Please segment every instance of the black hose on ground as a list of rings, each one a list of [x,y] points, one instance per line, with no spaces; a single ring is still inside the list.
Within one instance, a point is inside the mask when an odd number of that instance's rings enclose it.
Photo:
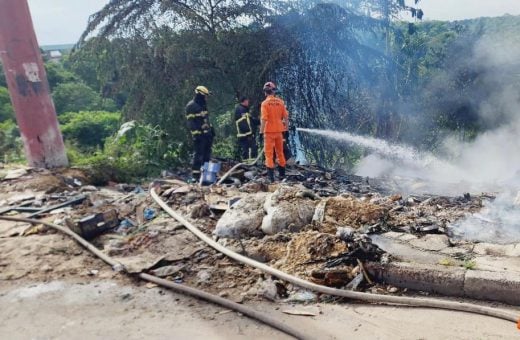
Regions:
[[[142,279],[173,290],[177,292],[195,297],[221,306],[243,314],[262,323],[298,339],[310,339],[307,335],[272,317],[259,312],[253,309],[224,298],[208,293],[198,289],[179,284],[159,278],[145,273],[141,273],[137,275]],[[111,266],[115,271],[128,273],[123,265],[102,252],[80,236],[69,229],[55,224],[32,219],[15,217],[0,216],[0,220],[33,224],[41,224],[65,234],[72,238],[96,256]]]

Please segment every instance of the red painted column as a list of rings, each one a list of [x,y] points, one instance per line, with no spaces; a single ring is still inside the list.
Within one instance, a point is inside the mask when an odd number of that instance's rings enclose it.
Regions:
[[[30,166],[48,168],[68,166],[68,162],[53,102],[50,93],[47,78],[35,33],[28,5],[27,0],[0,0],[0,57],[3,65],[12,102],[24,144],[25,152]]]

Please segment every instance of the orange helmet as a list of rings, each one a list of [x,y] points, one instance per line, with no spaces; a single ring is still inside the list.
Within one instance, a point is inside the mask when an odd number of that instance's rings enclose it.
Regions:
[[[272,82],[268,82],[264,84],[263,90],[266,91],[270,90],[272,91],[276,90],[276,85]]]

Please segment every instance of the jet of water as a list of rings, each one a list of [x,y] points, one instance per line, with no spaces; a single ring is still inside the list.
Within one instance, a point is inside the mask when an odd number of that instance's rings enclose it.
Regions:
[[[370,137],[356,135],[346,132],[342,132],[330,130],[324,130],[299,128],[296,130],[303,132],[328,138],[348,143],[362,146],[372,150],[377,153],[392,159],[401,161],[420,170],[433,169],[431,168],[450,172],[450,178],[453,178],[453,175],[461,173],[460,169],[447,162],[440,159],[429,153],[420,152],[414,148],[390,143],[384,140]]]

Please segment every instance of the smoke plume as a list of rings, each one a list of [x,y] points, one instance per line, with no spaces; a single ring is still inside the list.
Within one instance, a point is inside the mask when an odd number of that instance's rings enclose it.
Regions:
[[[467,239],[479,241],[490,241],[503,243],[520,242],[520,205],[514,201],[520,188],[520,40],[517,36],[504,37],[500,35],[482,37],[474,46],[473,55],[459,58],[464,65],[452,65],[452,69],[439,76],[444,81],[433,80],[434,86],[440,86],[449,75],[468,67],[479,71],[478,83],[467,91],[464,98],[446,98],[446,101],[467,103],[471,107],[476,107],[481,133],[471,142],[462,141],[459,135],[450,136],[444,140],[436,156],[407,147],[392,145],[380,140],[330,131],[304,131],[363,146],[371,151],[368,156],[362,159],[356,167],[356,174],[364,176],[388,176],[420,179],[424,183],[421,190],[433,193],[451,195],[465,193],[495,192],[498,196],[494,201],[486,202],[482,212],[468,217],[452,225],[451,229],[454,234]],[[406,186],[410,182],[403,181],[403,191],[414,191],[414,187]]]

